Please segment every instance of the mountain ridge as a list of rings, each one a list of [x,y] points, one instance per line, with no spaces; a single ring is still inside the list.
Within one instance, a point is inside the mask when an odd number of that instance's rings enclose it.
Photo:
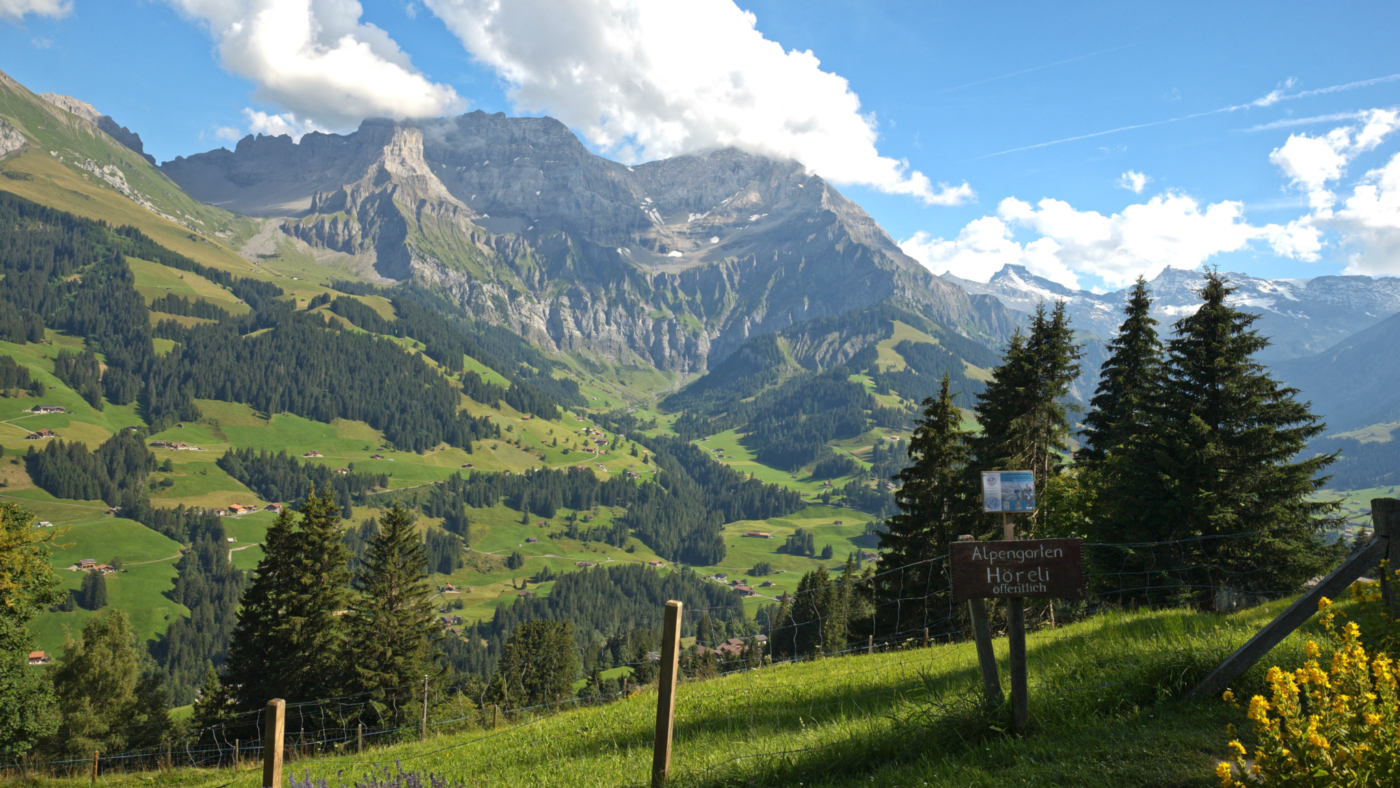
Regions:
[[[195,197],[215,205],[269,218],[286,237],[363,261],[382,279],[413,280],[445,292],[475,318],[510,327],[552,350],[588,352],[620,360],[635,357],[657,368],[686,375],[708,368],[756,334],[888,301],[990,344],[1004,339],[1014,322],[996,300],[974,297],[933,275],[904,253],[872,218],[801,164],[724,149],[629,167],[594,155],[562,124],[550,118],[513,118],[478,111],[457,117],[408,122],[368,119],[351,135],[308,134],[297,143],[286,137],[247,136],[234,147],[167,161],[161,170]]]

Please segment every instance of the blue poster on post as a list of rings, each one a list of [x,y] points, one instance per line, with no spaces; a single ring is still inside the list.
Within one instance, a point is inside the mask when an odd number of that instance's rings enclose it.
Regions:
[[[1034,474],[1029,471],[989,471],[982,473],[984,512],[1019,513],[1033,512],[1036,508]]]

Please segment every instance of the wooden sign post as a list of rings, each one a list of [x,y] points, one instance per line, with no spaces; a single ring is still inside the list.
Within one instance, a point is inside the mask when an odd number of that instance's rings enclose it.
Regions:
[[[1029,726],[1029,712],[1025,642],[1024,598],[1082,598],[1085,594],[1085,579],[1082,561],[1082,543],[1076,539],[1016,540],[1012,513],[1032,513],[1036,510],[1034,474],[1028,471],[995,471],[982,473],[983,512],[1002,514],[1003,542],[975,542],[968,536],[950,545],[953,597],[969,601],[988,705],[1000,705],[1001,696],[982,599],[1000,598],[1007,599],[1009,660],[1010,664],[1013,724],[1015,731],[1024,731]]]

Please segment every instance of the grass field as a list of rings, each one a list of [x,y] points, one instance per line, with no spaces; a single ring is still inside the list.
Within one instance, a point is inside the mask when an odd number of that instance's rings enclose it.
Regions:
[[[1247,731],[1243,712],[1216,700],[1190,705],[1173,700],[1287,604],[1287,600],[1226,616],[1181,610],[1106,614],[1060,628],[1033,632],[1027,637],[1032,729],[1024,738],[1005,734],[1005,722],[976,710],[979,682],[974,648],[962,643],[774,666],[680,686],[677,695],[671,786],[977,786],[1084,786],[1088,788],[1203,788],[1217,784],[1212,768],[1227,752],[1231,724]],[[655,693],[646,689],[616,703],[504,720],[499,729],[477,727],[472,714],[451,702],[434,713],[437,720],[466,716],[469,720],[435,725],[429,739],[368,750],[364,755],[326,755],[287,764],[299,778],[327,779],[332,787],[355,782],[378,765],[433,772],[456,784],[526,788],[549,786],[641,786],[649,784]],[[183,768],[167,773],[105,774],[106,785],[255,788],[261,772],[246,765],[241,771]],[[1239,695],[1258,689],[1268,665],[1297,666],[1309,627],[1289,638],[1234,686]],[[995,642],[1005,683],[1005,639]],[[78,782],[56,779],[36,781],[47,786]]]

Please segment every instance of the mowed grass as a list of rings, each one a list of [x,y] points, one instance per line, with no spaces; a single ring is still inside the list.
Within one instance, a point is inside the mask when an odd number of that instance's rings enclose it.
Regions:
[[[87,517],[56,524],[51,561],[64,589],[78,590],[85,573],[72,569],[83,558],[93,558],[101,565],[120,557],[125,570],[106,576],[108,604],[125,610],[141,640],[155,639],[179,616],[188,615],[188,610],[167,598],[177,573],[175,567],[181,548],[180,544],[134,521],[110,516],[90,510],[76,510]],[[32,624],[39,648],[54,653],[60,652],[66,632],[77,633],[88,619],[99,613],[80,608],[71,612],[46,612]],[[58,515],[46,512],[59,523]]]
[[[1215,699],[1192,705],[1174,700],[1287,604],[1286,600],[1226,616],[1181,610],[1106,613],[1072,625],[1030,633],[1027,647],[1032,728],[1024,738],[1005,733],[1004,711],[988,717],[977,709],[980,683],[974,647],[961,643],[779,665],[708,680],[683,683],[678,690],[670,786],[975,786],[1084,786],[1088,788],[1179,788],[1215,786],[1214,766],[1227,752],[1231,724],[1247,731],[1243,712]],[[354,782],[377,766],[433,772],[455,783],[512,788],[646,786],[650,781],[656,696],[649,688],[612,704],[503,720],[499,729],[453,702],[436,711],[429,740],[294,761],[286,766],[300,778],[327,779],[332,787]],[[105,774],[107,784],[255,788],[261,770],[245,766],[241,771],[183,768],[167,773]],[[1242,696],[1259,688],[1268,665],[1298,666],[1311,625],[1289,638],[1234,686]],[[1006,681],[1006,640],[995,641],[1003,685]],[[45,784],[77,783],[73,780],[43,780]]]

